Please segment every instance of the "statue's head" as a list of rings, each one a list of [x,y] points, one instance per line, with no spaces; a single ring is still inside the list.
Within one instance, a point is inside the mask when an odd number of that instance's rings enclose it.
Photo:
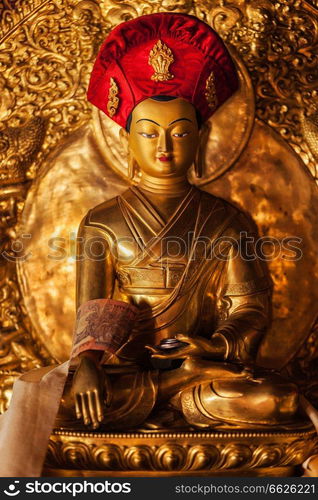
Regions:
[[[222,103],[226,101],[238,88],[238,76],[232,60],[224,44],[210,26],[194,17],[183,14],[159,13],[140,17],[121,24],[112,31],[103,44],[97,57],[91,77],[88,93],[89,100],[122,127],[121,136],[129,149],[129,153],[142,171],[151,175],[183,175],[194,161],[201,139],[204,134],[204,124]]]
[[[130,157],[142,172],[155,177],[178,177],[186,174],[187,170],[194,162],[199,142],[200,117],[192,104],[182,98],[166,96],[157,96],[144,100],[135,107],[130,115],[126,128],[121,130],[121,137],[123,142],[129,150]]]

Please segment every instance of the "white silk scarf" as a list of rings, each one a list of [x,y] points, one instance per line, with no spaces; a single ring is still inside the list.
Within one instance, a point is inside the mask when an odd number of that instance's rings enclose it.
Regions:
[[[69,361],[59,365],[37,369],[22,375],[14,384],[12,398],[9,408],[0,418],[0,477],[40,477],[47,450],[49,440],[58,410],[69,368]]]

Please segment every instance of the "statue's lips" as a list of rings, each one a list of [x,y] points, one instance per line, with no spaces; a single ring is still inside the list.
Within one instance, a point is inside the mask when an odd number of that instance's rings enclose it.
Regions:
[[[162,162],[167,162],[172,161],[172,156],[164,155],[159,157],[158,156],[158,160]]]

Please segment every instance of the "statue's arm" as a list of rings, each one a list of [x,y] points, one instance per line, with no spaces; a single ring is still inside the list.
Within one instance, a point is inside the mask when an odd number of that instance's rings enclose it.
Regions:
[[[224,355],[223,359],[231,361],[232,360],[246,362],[255,360],[259,344],[268,325],[270,315],[269,311],[270,297],[269,293],[264,292],[248,296],[235,297],[227,296],[226,298],[230,304],[227,318],[221,322],[211,338],[212,343],[218,344],[219,346],[223,345],[223,351]]]
[[[255,248],[257,237],[244,218],[239,231],[235,229],[230,234],[239,244],[235,246],[231,246],[218,291],[219,315],[218,326],[211,339],[215,345],[223,346],[223,353],[224,359],[246,362],[253,361],[256,356],[258,347],[264,333],[270,322],[271,316],[271,282],[267,268],[263,261],[258,257]]]
[[[78,232],[77,240],[76,287],[76,303],[77,309],[84,303],[90,300],[104,298],[111,298],[113,294],[115,279],[115,275],[111,243],[106,231],[88,224],[89,214],[81,222]]]
[[[90,224],[90,213],[89,211],[80,224],[77,235],[76,264],[76,311],[82,304],[94,299],[104,299],[111,298],[113,294],[115,278],[115,274],[111,249],[111,242],[106,231],[94,226]],[[82,355],[95,361],[99,361],[102,358],[103,352],[99,350],[93,351],[91,350],[86,352]]]
[[[77,240],[76,299],[77,309],[86,302],[95,299],[111,298],[113,294],[115,275],[110,243],[106,232],[96,227],[89,225],[89,213],[81,223],[78,231]],[[104,352],[100,350],[87,350],[80,353],[76,372],[74,376],[72,388],[74,398],[76,414],[78,419],[83,419],[85,425],[91,425],[96,429],[102,420],[104,413],[104,394],[107,403],[111,400],[111,391],[106,389],[109,385],[99,366]]]

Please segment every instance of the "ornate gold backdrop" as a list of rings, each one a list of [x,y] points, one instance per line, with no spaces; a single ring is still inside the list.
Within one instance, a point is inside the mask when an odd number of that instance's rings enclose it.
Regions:
[[[85,97],[89,75],[97,49],[108,31],[118,23],[136,16],[164,10],[194,14],[214,27],[231,49],[241,72],[242,92],[213,122],[207,158],[211,170],[203,188],[230,200],[253,215],[261,234],[279,237],[286,235],[300,236],[304,241],[305,257],[297,268],[277,260],[270,267],[275,286],[274,301],[274,325],[265,340],[260,355],[263,362],[268,364],[272,356],[271,346],[276,345],[276,365],[289,371],[315,400],[315,366],[318,351],[315,321],[317,297],[315,257],[317,192],[318,80],[317,60],[318,14],[317,4],[298,0],[214,1],[169,0],[159,1],[82,0],[18,0],[14,2],[4,0],[0,7],[0,138],[1,288],[0,309],[1,331],[0,360],[1,393],[0,411],[8,405],[13,381],[22,372],[66,357],[70,342],[74,305],[74,246],[76,227],[87,209],[126,187],[123,171],[109,169],[125,160],[115,138],[115,131],[90,108]],[[226,156],[215,157],[222,151],[221,132],[228,125],[241,124],[234,135],[233,146]],[[239,122],[235,107],[241,113]]]

